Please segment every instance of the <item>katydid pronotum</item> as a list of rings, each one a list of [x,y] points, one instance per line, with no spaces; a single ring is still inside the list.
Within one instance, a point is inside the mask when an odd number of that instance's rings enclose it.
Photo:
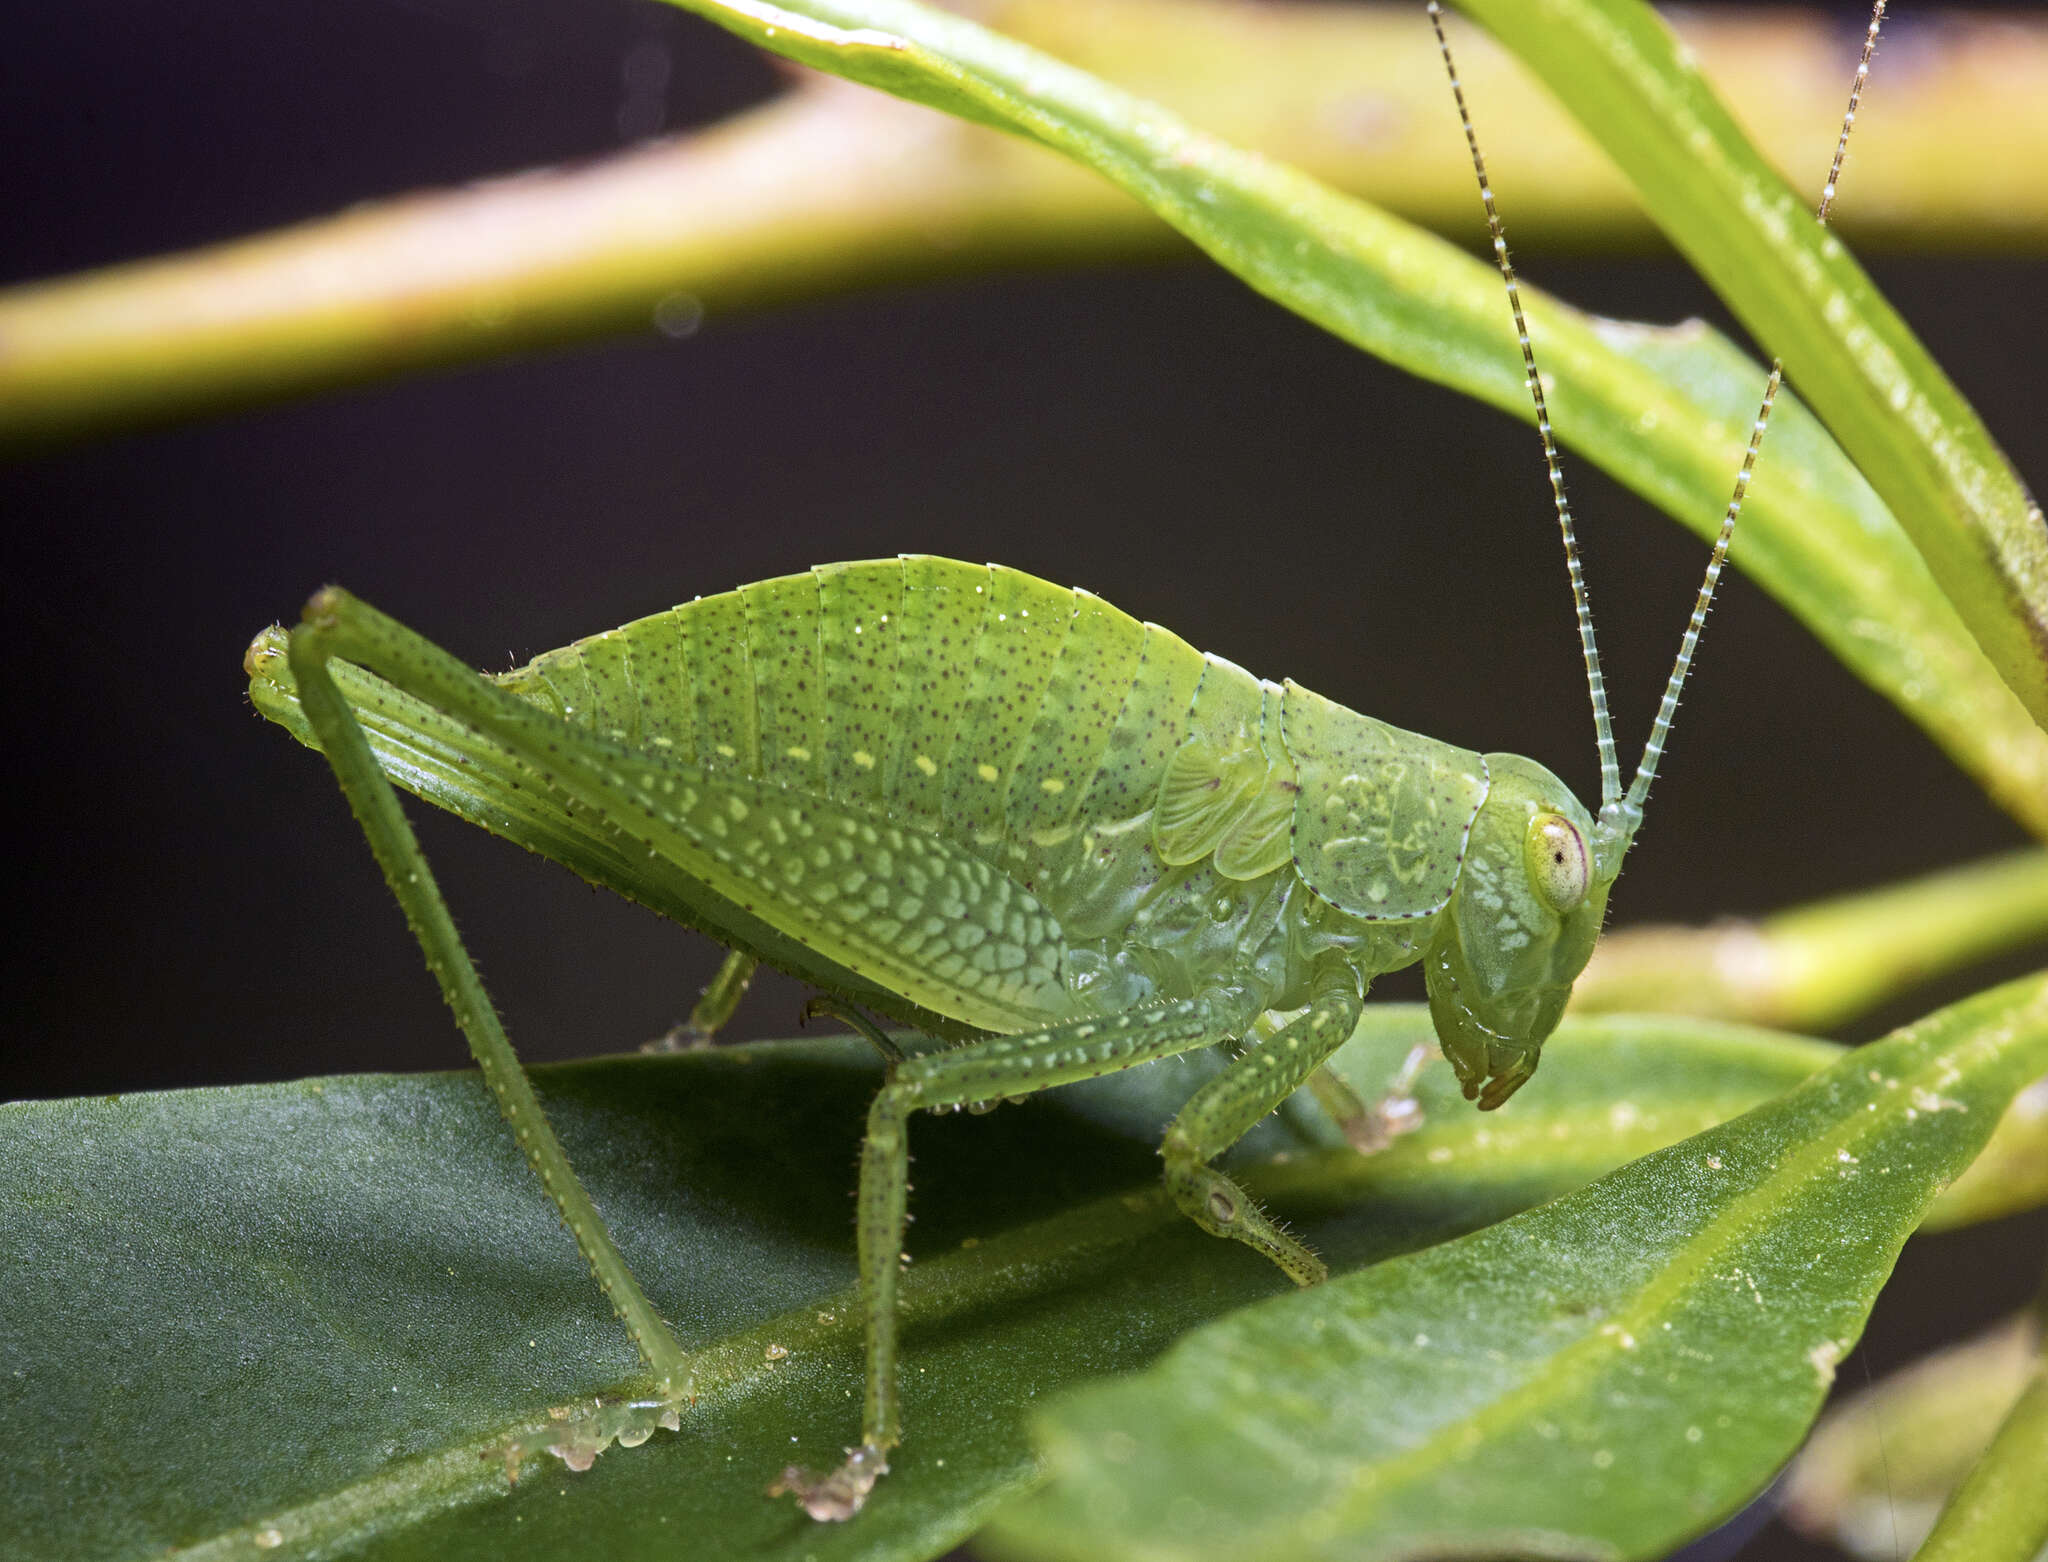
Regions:
[[[539,1110],[387,780],[506,833],[675,913],[736,951],[697,1019],[713,1029],[760,958],[808,981],[884,1055],[886,1078],[870,1110],[859,1175],[857,1241],[867,1360],[860,1442],[830,1474],[785,1471],[782,1483],[816,1519],[848,1518],[865,1502],[899,1437],[895,1302],[907,1202],[907,1131],[912,1114],[993,1103],[1224,1042],[1250,1043],[1185,1104],[1162,1143],[1167,1189],[1198,1226],[1253,1247],[1301,1285],[1323,1278],[1323,1264],[1210,1163],[1297,1089],[1310,1084],[1364,1150],[1397,1120],[1352,1098],[1321,1066],[1351,1034],[1373,977],[1421,962],[1438,1039],[1470,1099],[1496,1109],[1529,1077],[1591,951],[1647,797],[1781,379],[1774,366],[1709,566],[1635,778],[1623,789],[1565,491],[1513,269],[1436,0],[1428,0],[1512,310],[1550,474],[1594,711],[1603,795],[1591,813],[1544,767],[1516,755],[1472,753],[1354,713],[1294,683],[1267,683],[1099,600],[1011,570],[922,556],[823,567],[687,603],[486,678],[338,588],[315,594],[297,627],[260,635],[246,657],[257,708],[325,752],[519,1142],[654,1375],[648,1408],[672,1425],[690,1393],[690,1358],[641,1291]],[[1826,220],[1884,8],[1877,0],[1818,217]],[[953,1043],[905,1056],[862,1008]]]

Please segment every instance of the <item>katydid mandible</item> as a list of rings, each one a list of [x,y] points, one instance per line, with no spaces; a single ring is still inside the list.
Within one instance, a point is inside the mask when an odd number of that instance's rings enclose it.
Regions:
[[[1268,683],[1100,600],[1012,570],[924,556],[832,565],[699,599],[486,677],[337,587],[314,595],[297,627],[259,635],[245,660],[257,709],[326,754],[516,1136],[655,1376],[652,1405],[670,1417],[690,1396],[690,1359],[634,1280],[541,1113],[403,816],[390,780],[814,984],[883,1051],[888,1073],[869,1114],[859,1174],[857,1240],[867,1359],[861,1442],[829,1475],[785,1471],[784,1484],[816,1518],[847,1518],[862,1505],[899,1439],[895,1300],[906,1213],[909,1117],[1014,1098],[1204,1047],[1262,1037],[1193,1095],[1160,1149],[1172,1198],[1204,1230],[1248,1244],[1302,1285],[1324,1277],[1323,1263],[1210,1163],[1317,1072],[1352,1032],[1373,977],[1421,962],[1437,1036],[1469,1099],[1496,1109],[1532,1074],[1590,952],[1645,803],[1781,377],[1776,367],[1638,773],[1623,791],[1562,479],[1517,285],[1436,3],[1430,2],[1515,320],[1553,485],[1594,710],[1603,792],[1595,813],[1533,760],[1464,750],[1355,713],[1294,683]],[[854,1005],[953,1043],[906,1057]],[[1842,131],[1845,141],[1883,16],[1878,0]],[[1825,221],[1842,164],[1840,141],[1819,214]]]

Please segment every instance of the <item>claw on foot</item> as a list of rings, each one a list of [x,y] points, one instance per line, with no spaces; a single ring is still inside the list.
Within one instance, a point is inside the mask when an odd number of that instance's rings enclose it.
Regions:
[[[544,1452],[558,1458],[569,1471],[580,1473],[589,1470],[598,1456],[615,1440],[621,1447],[634,1448],[648,1441],[656,1428],[680,1431],[682,1411],[690,1401],[686,1396],[654,1399],[609,1400],[605,1399],[548,1408],[546,1425],[516,1435],[504,1443],[484,1452],[483,1458],[502,1460],[509,1484],[517,1485],[524,1460]]]
[[[787,1468],[769,1492],[770,1496],[794,1495],[812,1519],[823,1522],[845,1521],[858,1512],[880,1477],[888,1472],[885,1450],[870,1443],[847,1451],[848,1457],[839,1467],[823,1477],[794,1466]]]

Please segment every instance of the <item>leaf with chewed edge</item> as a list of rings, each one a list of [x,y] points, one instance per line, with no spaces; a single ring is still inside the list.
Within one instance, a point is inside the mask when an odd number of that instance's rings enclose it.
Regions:
[[[999,1553],[1028,1558],[1396,1558],[1469,1554],[1633,1559],[1658,1555],[1709,1527],[1760,1490],[1799,1443],[1903,1243],[1937,1193],[1968,1167],[2016,1090],[2048,1067],[2048,974],[1980,993],[1849,1057],[1742,1117],[1639,1160],[1552,1204],[1476,1233],[1246,1310],[1187,1337],[1145,1374],[1076,1392],[1041,1418],[1053,1482],[999,1520]]]

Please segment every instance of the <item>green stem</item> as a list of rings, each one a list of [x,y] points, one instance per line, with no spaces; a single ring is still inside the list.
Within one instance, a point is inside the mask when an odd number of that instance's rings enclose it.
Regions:
[[[377,764],[359,726],[328,671],[330,626],[310,621],[291,634],[288,653],[302,708],[466,1038],[481,1072],[528,1161],[555,1204],[584,1259],[655,1376],[657,1393],[666,1400],[690,1393],[689,1357],[633,1276],[568,1158],[507,1038],[392,787]]]
[[[1605,938],[1573,995],[1576,1010],[1673,1012],[1732,1019],[1805,1031],[1828,1030],[1924,981],[1982,959],[2048,938],[2048,851],[2030,848],[1892,886],[1798,907],[1754,921],[1728,921],[1701,928],[1651,926],[1626,929]]]

